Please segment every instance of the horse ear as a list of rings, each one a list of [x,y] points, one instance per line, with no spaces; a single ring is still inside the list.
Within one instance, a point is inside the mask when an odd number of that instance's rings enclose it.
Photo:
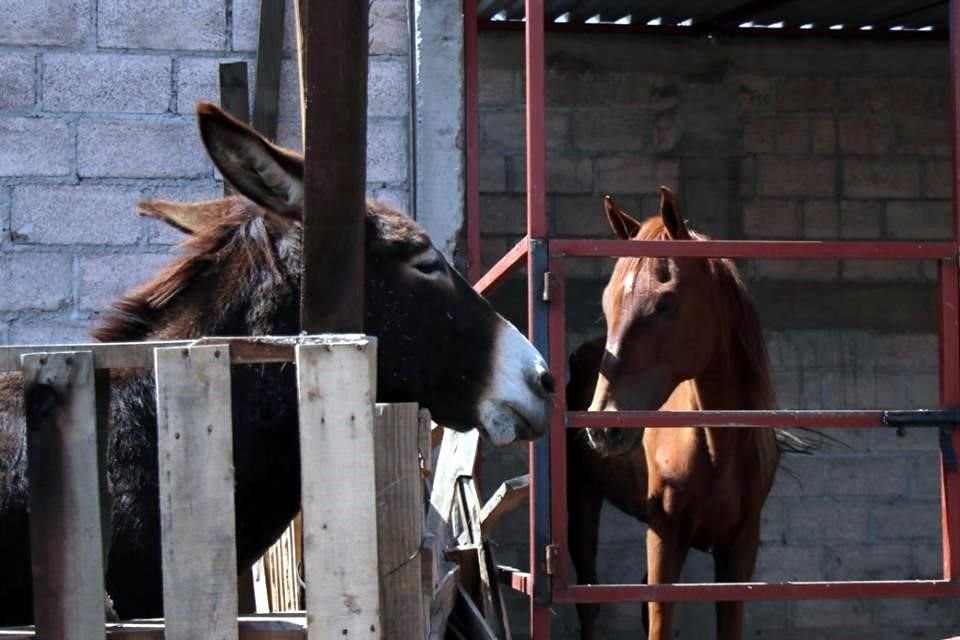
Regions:
[[[659,214],[671,238],[678,240],[687,240],[691,238],[690,234],[685,221],[680,213],[675,201],[674,193],[667,186],[660,186]]]
[[[195,234],[200,229],[217,221],[221,208],[214,206],[218,201],[191,203],[182,203],[155,199],[140,201],[136,206],[136,211],[139,216],[158,219],[187,234]]]
[[[302,218],[303,192],[303,160],[301,156],[271,143],[254,130],[226,113],[212,103],[200,102],[196,108],[201,138],[210,157],[226,180],[241,194],[265,208],[283,216],[298,219]]]
[[[612,196],[606,195],[604,198],[604,206],[607,217],[611,227],[616,235],[622,239],[631,239],[639,233],[641,227],[641,223],[630,215],[624,210],[617,206]]]

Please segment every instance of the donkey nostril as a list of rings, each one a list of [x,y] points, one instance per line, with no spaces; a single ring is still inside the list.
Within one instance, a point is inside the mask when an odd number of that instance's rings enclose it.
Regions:
[[[555,390],[555,383],[554,379],[552,375],[549,371],[545,370],[539,375],[539,381],[542,388],[549,394],[553,394]]]

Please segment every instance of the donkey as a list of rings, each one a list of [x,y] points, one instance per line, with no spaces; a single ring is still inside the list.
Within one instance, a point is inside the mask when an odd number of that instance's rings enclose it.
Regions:
[[[155,277],[117,302],[92,334],[99,341],[165,340],[209,336],[294,334],[298,331],[304,165],[300,155],[272,144],[210,103],[199,103],[197,112],[200,135],[212,161],[240,196],[188,205],[159,201],[140,203],[140,214],[158,218],[190,234],[181,255]],[[377,385],[380,402],[414,401],[429,409],[437,422],[459,430],[476,428],[496,446],[539,437],[547,427],[554,385],[543,358],[515,327],[506,321],[451,268],[419,225],[383,204],[368,202],[365,219],[365,333],[378,337]],[[114,506],[106,585],[120,619],[162,616],[162,593],[154,381],[148,370],[113,371],[106,470]],[[297,398],[293,367],[277,365],[236,366],[232,378],[238,568],[248,568],[281,533],[300,506]],[[32,607],[22,383],[19,375],[0,376],[0,561],[5,569],[0,585],[0,626],[31,623]]]

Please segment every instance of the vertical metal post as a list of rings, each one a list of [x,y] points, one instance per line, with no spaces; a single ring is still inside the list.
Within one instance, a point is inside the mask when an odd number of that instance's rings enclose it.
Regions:
[[[545,24],[543,0],[526,0],[525,44],[526,104],[527,229],[529,239],[528,258],[528,317],[530,340],[548,358],[550,353],[548,304],[544,296],[544,283],[548,265],[548,248],[546,214],[545,73]],[[550,637],[550,613],[548,607],[551,600],[550,578],[546,572],[546,555],[552,542],[550,526],[550,461],[551,439],[549,434],[530,445],[530,470],[533,484],[530,499],[530,569],[533,582],[533,596],[531,600],[531,635],[536,640],[543,640]]]
[[[940,357],[941,403],[945,406],[957,406],[960,398],[960,291],[957,257],[940,263]],[[944,579],[949,580],[960,579],[960,475],[954,463],[952,468],[941,454],[941,519]],[[949,33],[950,45],[951,117],[953,140],[953,239],[960,249],[960,0],[951,0]],[[960,429],[941,432],[941,447],[951,445],[954,452],[960,449]]]
[[[480,222],[479,181],[479,75],[478,28],[476,0],[463,0],[464,48],[465,121],[466,153],[465,161],[466,175],[466,236],[467,270],[468,281],[472,284],[477,282],[482,275]]]
[[[564,591],[569,585],[568,566],[566,559],[568,552],[567,463],[566,402],[563,386],[559,385],[550,426],[550,450],[552,538],[558,555],[551,581],[552,592],[555,598],[558,591]],[[567,369],[565,312],[565,263],[563,259],[551,257],[549,262],[550,280],[549,284],[550,298],[549,318],[550,368],[555,380],[567,381]]]

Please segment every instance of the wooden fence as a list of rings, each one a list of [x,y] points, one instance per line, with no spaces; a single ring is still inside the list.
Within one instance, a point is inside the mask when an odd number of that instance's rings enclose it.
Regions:
[[[32,551],[36,629],[0,631],[0,638],[40,638],[66,640],[164,638],[168,640],[219,639],[424,638],[428,632],[433,585],[422,577],[419,555],[424,523],[424,499],[420,460],[430,458],[429,420],[419,418],[416,404],[375,405],[376,339],[357,335],[325,335],[294,338],[215,338],[193,341],[0,347],[0,371],[22,371],[30,408],[27,421]],[[306,592],[306,615],[238,618],[230,380],[232,364],[294,362],[297,369],[301,444]],[[109,542],[110,508],[103,463],[109,392],[109,368],[153,368],[157,383],[159,464],[165,620],[106,625],[104,609],[104,560]]]

